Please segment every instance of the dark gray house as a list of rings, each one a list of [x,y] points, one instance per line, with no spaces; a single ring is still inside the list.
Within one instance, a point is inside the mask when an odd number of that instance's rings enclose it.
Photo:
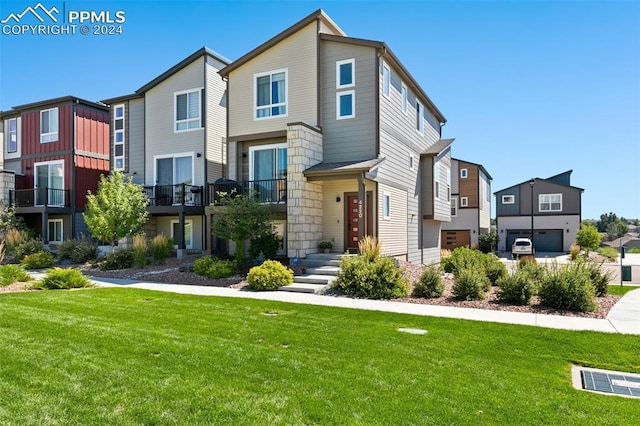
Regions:
[[[581,221],[581,196],[584,189],[570,185],[571,170],[565,172],[546,179],[535,178],[493,193],[496,198],[496,212],[497,230],[499,238],[498,251],[510,251],[514,240],[519,237],[531,238],[533,229],[533,241],[536,252],[568,252],[575,240]]]

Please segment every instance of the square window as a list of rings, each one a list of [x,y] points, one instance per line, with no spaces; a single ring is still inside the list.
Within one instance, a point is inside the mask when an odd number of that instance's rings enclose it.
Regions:
[[[337,118],[338,120],[342,119],[353,118],[355,117],[355,93],[352,89],[351,91],[338,92],[336,100],[337,100],[336,106],[337,110]]]
[[[539,194],[539,212],[555,212],[562,211],[562,194]]]
[[[287,116],[287,70],[279,70],[261,74],[254,74],[255,100],[255,119],[262,119],[279,116]]]
[[[354,72],[355,70],[355,59],[347,59],[349,60],[336,61],[336,79],[337,83],[336,88],[340,89],[341,88],[353,87],[355,84]]]

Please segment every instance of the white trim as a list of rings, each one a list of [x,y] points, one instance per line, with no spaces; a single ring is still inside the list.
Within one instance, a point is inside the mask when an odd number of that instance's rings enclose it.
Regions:
[[[288,68],[269,71],[253,74],[253,121],[277,118],[288,117],[289,110],[288,101],[289,97],[288,94],[289,85],[288,80]],[[274,74],[281,73],[285,73],[285,101],[277,104],[269,104],[258,108],[257,103],[257,78],[268,75],[271,76]],[[270,108],[277,106],[285,106],[285,113],[274,116],[270,114],[261,118],[257,116],[258,109]]]
[[[451,211],[452,209],[451,216],[452,217],[457,217],[458,209],[458,198],[454,196],[451,199],[450,205]]]
[[[189,242],[190,240],[191,244],[186,244],[187,240],[185,231],[185,248],[188,249],[193,249],[193,220],[191,219],[185,219],[185,228],[187,228],[187,225],[190,225]],[[171,238],[174,239],[174,243],[176,243],[174,233],[174,224],[178,224],[179,226],[180,221],[178,220],[171,220],[171,226],[170,224],[171,234]],[[178,249],[178,245],[174,244],[174,248]]]
[[[126,123],[125,104],[119,104],[114,106],[114,115],[113,130],[114,128],[113,137],[113,170],[125,170],[125,131]],[[118,120],[122,120],[122,130],[116,130],[115,122]],[[116,154],[116,145],[122,145],[122,155],[118,156]],[[118,108],[122,108],[122,115],[120,118],[117,114]],[[117,135],[122,134],[122,141],[117,143]],[[118,159],[122,159],[122,167],[117,167]]]
[[[416,158],[413,153],[410,152],[409,155],[409,167],[411,171],[415,170],[416,166]]]
[[[460,177],[463,178],[467,178],[468,176],[468,169],[466,168],[462,168],[464,169],[460,169]]]
[[[391,211],[390,194],[387,192],[383,192],[383,201],[382,205],[383,211],[383,219],[386,220],[390,220],[391,218]]]
[[[336,89],[343,89],[353,87],[355,86],[355,57],[350,59],[336,61]],[[340,66],[349,63],[353,66],[351,68],[352,76],[352,81],[350,84],[340,85]]]
[[[336,119],[339,120],[355,118],[355,90],[349,90],[336,93]],[[341,105],[340,101],[341,97],[347,95],[351,95],[351,100],[352,114],[348,115],[341,115],[341,111],[340,109]]]
[[[61,188],[49,188],[49,171],[47,171],[47,188],[54,189],[58,189],[63,191],[62,193],[63,197],[62,199],[62,203],[51,203],[50,196],[48,206],[65,206],[66,202],[65,198],[66,194],[64,191],[65,189],[65,162],[65,159],[56,160],[40,162],[33,163],[34,181],[34,205],[38,206],[42,206],[42,204],[37,204],[37,203],[38,177],[37,171],[38,167],[46,165],[48,169],[50,165],[62,164],[62,183]]]
[[[173,116],[174,128],[173,126],[174,133],[180,133],[198,130],[202,128],[202,104],[203,100],[202,91],[205,87],[198,87],[200,88],[195,88],[179,91],[174,92],[173,96],[174,102],[174,109]],[[197,121],[198,125],[195,127],[188,127],[185,129],[178,129],[178,124],[187,123],[187,124],[196,120],[196,118],[189,118],[181,120],[178,120],[177,115],[177,97],[181,95],[187,95],[187,112],[189,109],[189,94],[196,93],[198,94],[198,114]]]
[[[56,108],[45,109],[40,111],[40,127],[39,131],[40,137],[40,143],[46,143],[57,142],[59,139],[59,110],[56,106]],[[56,114],[56,132],[49,131],[48,133],[42,133],[42,125],[43,119],[42,117],[44,112],[50,112],[55,110]],[[49,113],[49,130],[51,130],[51,119]]]
[[[451,170],[448,166],[446,169],[446,173],[447,181],[446,179],[447,189],[447,201],[450,202],[451,200]]]
[[[194,152],[186,152],[182,153],[178,153],[157,155],[153,156],[153,165],[154,177],[152,185],[158,185],[157,180],[157,160],[159,159],[174,158],[173,166],[175,171],[175,158],[191,157],[192,161],[192,168],[191,185],[195,185],[195,180],[194,176],[195,172],[194,167],[195,169],[194,158]],[[175,178],[175,173],[173,173],[174,177],[174,181],[171,185],[176,185]]]
[[[434,182],[434,199],[439,200],[440,198],[440,166],[437,162],[434,166],[433,180]]]
[[[287,148],[287,143],[276,143],[278,144],[255,145],[249,147],[249,180],[251,181],[255,180],[253,174],[254,176],[253,167],[253,153],[256,151],[272,149]]]
[[[460,207],[468,207],[468,197],[460,197]]]
[[[408,110],[407,106],[408,100],[408,90],[405,84],[403,82],[401,85],[401,108],[402,112],[406,115],[408,115]]]
[[[501,203],[504,204],[515,204],[515,195],[503,195],[501,199]]]
[[[64,223],[63,219],[59,218],[54,218],[56,219],[48,219],[47,224],[47,240],[51,243],[62,243],[64,240]],[[57,240],[52,239],[49,230],[50,223],[60,223],[60,238],[61,239]]]
[[[15,118],[10,118],[5,121],[5,129],[7,134],[6,147],[6,154],[16,154],[18,151],[18,117],[13,117]],[[11,139],[12,133],[13,133],[15,137],[15,150],[10,151],[9,147],[11,143]],[[14,133],[10,129],[12,121],[15,121],[15,128]]]
[[[390,98],[391,76],[391,72],[390,68],[387,64],[383,62],[382,82],[383,88],[382,87],[382,92],[385,97]],[[385,87],[385,69],[387,72],[388,77],[387,82]],[[385,93],[385,89],[386,91],[388,93]]]
[[[562,210],[562,198],[563,198],[561,193],[554,193],[552,194],[539,194],[539,210],[538,210],[540,213],[545,212],[561,212]],[[556,196],[560,197],[559,198],[559,203],[550,201],[550,197],[554,197]],[[549,204],[549,209],[542,210],[542,204]],[[552,209],[552,204],[558,204],[560,205],[559,209]],[[543,201],[544,197],[549,199],[549,201]]]

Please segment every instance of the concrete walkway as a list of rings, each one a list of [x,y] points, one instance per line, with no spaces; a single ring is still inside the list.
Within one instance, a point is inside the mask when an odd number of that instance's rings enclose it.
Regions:
[[[450,318],[535,326],[558,329],[575,330],[586,330],[613,333],[635,334],[640,336],[640,289],[627,293],[610,312],[606,319],[599,319],[565,316],[488,310],[384,301],[299,293],[279,292],[257,292],[227,288],[174,284],[167,284],[103,278],[96,277],[92,280],[100,287],[119,287],[134,288],[194,295],[242,298],[357,309]]]

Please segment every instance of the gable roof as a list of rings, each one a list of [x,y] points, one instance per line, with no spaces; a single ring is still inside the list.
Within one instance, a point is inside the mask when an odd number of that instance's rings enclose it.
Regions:
[[[40,108],[46,106],[63,103],[72,102],[83,104],[95,108],[101,109],[107,111],[108,107],[102,103],[95,102],[70,95],[66,96],[19,105],[17,106],[13,106],[11,110],[5,111],[0,111],[0,117],[4,117],[6,115],[12,115],[16,113],[31,109]]]
[[[334,29],[334,31],[343,35],[346,36],[343,30],[338,27],[333,21],[321,8],[312,13],[288,28],[260,45],[239,58],[218,72],[224,77],[225,77],[232,71],[236,69],[298,31],[315,21],[322,20],[327,24]]]
[[[456,158],[453,158],[451,159],[460,162],[461,162],[479,167],[483,172],[489,179],[489,180],[493,180],[493,178],[492,177],[484,167],[483,165],[465,160],[460,159]]]
[[[551,183],[581,191],[579,192],[584,192],[584,188],[577,187],[559,182],[566,178],[566,175],[572,173],[572,169],[571,171],[564,172],[546,179],[538,178],[538,177],[530,179],[500,190],[495,192],[494,191],[494,195],[507,190],[517,187],[524,184],[528,184],[529,182],[534,181],[534,183],[538,181],[542,181]],[[562,180],[557,178],[562,177]]]
[[[203,56],[209,56],[225,64],[229,64],[231,61],[218,53],[206,47],[202,47],[152,80],[138,89],[134,93],[117,97],[106,99],[102,101],[106,104],[112,104],[129,99],[143,96],[145,92],[166,80],[198,59]]]

